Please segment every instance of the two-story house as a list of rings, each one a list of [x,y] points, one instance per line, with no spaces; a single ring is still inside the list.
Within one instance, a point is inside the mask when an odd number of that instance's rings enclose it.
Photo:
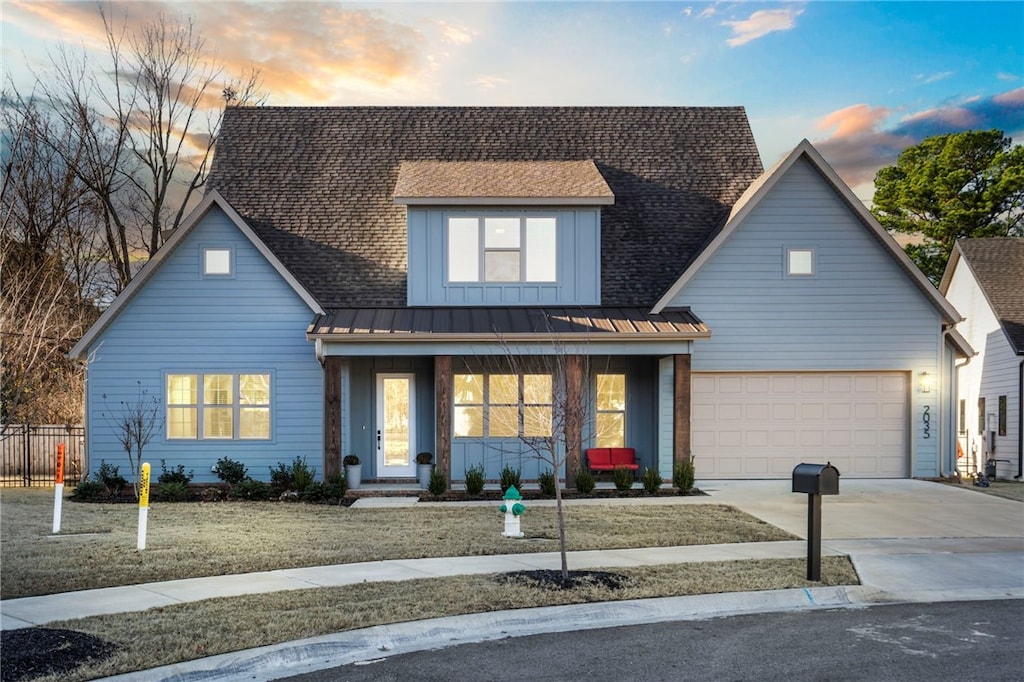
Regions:
[[[162,422],[146,458],[193,467],[202,481],[220,456],[243,461],[258,478],[272,465],[302,455],[331,473],[350,452],[362,457],[364,480],[413,478],[415,453],[429,450],[450,482],[460,482],[470,466],[481,466],[491,480],[508,464],[534,480],[543,468],[524,441],[558,430],[567,446],[563,475],[570,486],[587,446],[634,447],[641,464],[670,477],[674,464],[692,456],[702,478],[786,478],[799,461],[832,461],[845,476],[933,476],[948,470],[953,444],[951,374],[967,344],[948,328],[961,318],[918,271],[809,143],[803,143],[765,174],[742,108],[612,107],[498,108],[340,108],[234,108],[227,110],[205,200],[71,352],[88,363],[88,440],[92,464],[121,455],[106,416],[143,390],[161,400]],[[558,415],[566,399],[584,408],[572,416]]]

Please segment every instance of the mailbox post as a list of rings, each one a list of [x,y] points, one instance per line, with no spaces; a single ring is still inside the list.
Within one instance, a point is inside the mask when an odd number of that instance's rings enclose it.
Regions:
[[[839,495],[839,471],[829,463],[824,465],[820,464],[801,463],[794,468],[792,475],[792,492],[808,494],[807,570],[807,580],[820,581],[821,547],[821,495]]]

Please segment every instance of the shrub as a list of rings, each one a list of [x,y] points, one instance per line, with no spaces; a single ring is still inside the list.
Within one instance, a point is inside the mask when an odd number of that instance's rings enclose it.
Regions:
[[[693,489],[695,479],[694,464],[693,459],[690,458],[676,465],[673,474],[673,485],[678,489],[680,493],[686,493]]]
[[[500,474],[500,486],[503,497],[509,487],[515,486],[518,491],[522,489],[520,480],[521,470],[517,468],[513,468],[509,465],[505,465]]]
[[[663,481],[663,479],[658,470],[646,467],[642,476],[642,481],[644,489],[648,494],[655,494],[659,491]]]
[[[612,476],[616,490],[623,492],[631,490],[634,480],[634,475],[632,470],[624,466],[619,466],[614,468]]]
[[[578,491],[584,494],[589,494],[595,489],[595,482],[592,474],[586,469],[581,469],[577,474],[575,478],[576,487]]]
[[[231,490],[231,496],[238,499],[257,501],[269,500],[271,496],[271,488],[265,483],[251,478],[247,478],[242,481],[234,485]]]
[[[343,464],[346,466],[354,466],[360,464],[360,459],[357,455],[353,454],[348,454],[343,459]]]
[[[161,473],[156,482],[161,485],[172,483],[179,483],[187,486],[192,480],[194,476],[194,471],[190,470],[186,475],[183,465],[179,465],[173,469],[167,470],[165,460],[161,459]]]
[[[72,491],[70,498],[77,501],[92,501],[99,498],[109,491],[104,484],[98,481],[90,481],[86,480],[78,484]]]
[[[472,495],[479,495],[482,491],[484,487],[484,469],[482,465],[477,465],[469,467],[465,472],[465,481],[467,494]]]
[[[343,473],[328,475],[325,479],[324,483],[329,499],[340,501],[345,495],[347,488],[347,482]]]
[[[538,475],[538,482],[540,489],[542,495],[552,497],[556,495],[556,485],[557,485],[555,477],[551,470],[545,470]]]
[[[444,474],[438,469],[434,469],[431,473],[428,488],[429,492],[436,497],[442,496],[447,490],[447,480]]]
[[[277,494],[288,491],[300,493],[313,483],[315,476],[315,469],[306,464],[305,458],[296,457],[290,464],[278,463],[276,468],[270,468],[270,486],[273,492]]]
[[[320,482],[311,482],[299,495],[299,499],[304,502],[313,503],[339,502],[344,496],[346,490],[344,476],[335,474],[327,477],[326,481]]]
[[[415,460],[417,464],[422,465],[428,465],[432,463],[433,457],[432,453],[428,452],[421,452],[416,455]]]
[[[101,460],[101,464],[97,472],[97,477],[109,494],[115,496],[120,495],[123,489],[127,486],[128,482],[125,478],[119,475],[119,467]]]
[[[191,494],[188,484],[178,481],[160,482],[156,488],[155,495],[160,501],[167,502],[176,502],[189,501]]]
[[[217,464],[213,467],[213,471],[221,481],[233,485],[239,483],[247,478],[247,469],[244,464],[226,457],[217,460]]]

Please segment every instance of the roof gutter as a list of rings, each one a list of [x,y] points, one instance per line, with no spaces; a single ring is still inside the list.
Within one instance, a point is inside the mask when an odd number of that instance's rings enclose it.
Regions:
[[[1024,359],[1022,359],[1019,365],[1018,388],[1018,426],[1017,430],[1018,442],[1018,471],[1014,478],[1019,481],[1024,475]]]
[[[364,343],[368,341],[384,343],[422,342],[527,342],[565,342],[570,341],[585,342],[626,341],[685,341],[711,338],[711,331],[699,331],[695,332],[677,332],[623,333],[606,332],[588,333],[561,333],[555,332],[512,334],[503,334],[494,332],[461,334],[425,333],[326,333],[306,332],[307,340],[336,343]]]

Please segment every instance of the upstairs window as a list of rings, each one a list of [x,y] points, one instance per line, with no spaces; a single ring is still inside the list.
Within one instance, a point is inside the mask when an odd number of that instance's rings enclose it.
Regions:
[[[807,248],[790,248],[786,250],[786,275],[790,277],[802,277],[813,276],[815,273],[814,250]]]
[[[232,254],[231,249],[225,248],[203,248],[203,276],[230,276],[232,273]]]
[[[543,216],[515,216],[463,217],[448,218],[448,282],[516,283],[557,281],[557,259],[556,218]]]

